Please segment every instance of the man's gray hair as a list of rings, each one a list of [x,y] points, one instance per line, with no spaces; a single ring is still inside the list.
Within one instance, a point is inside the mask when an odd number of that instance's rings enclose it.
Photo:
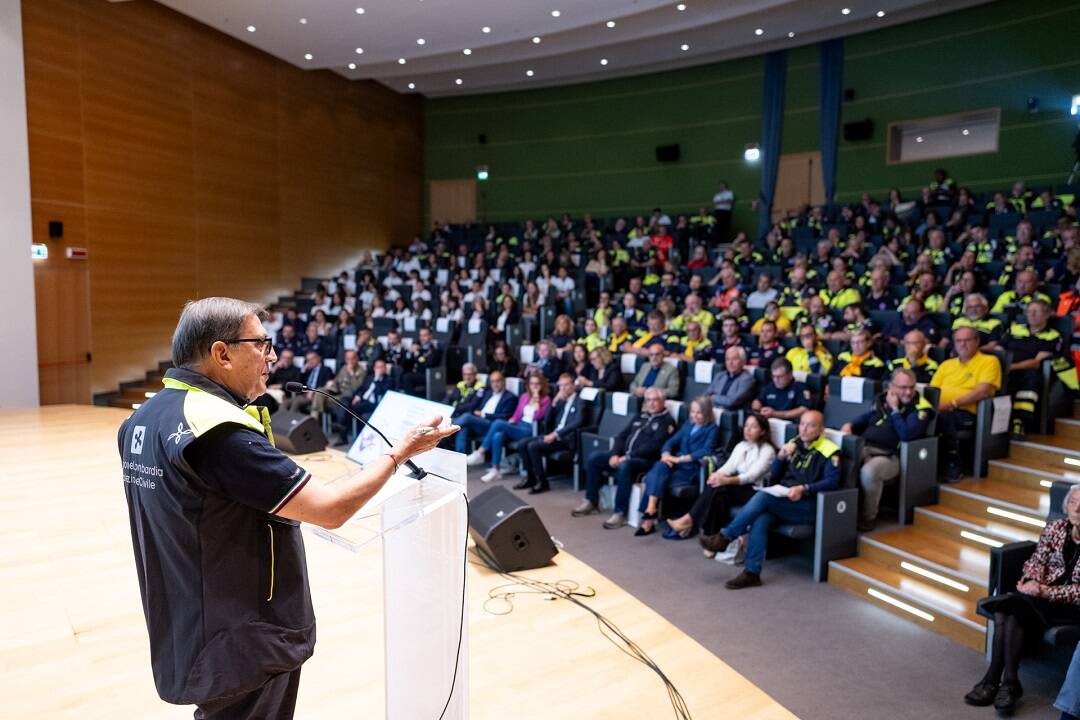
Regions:
[[[890,382],[901,375],[908,377],[914,384],[918,382],[916,373],[910,369],[901,367],[894,370],[891,375]]]
[[[464,372],[469,371],[474,372],[478,372],[477,366],[470,362],[463,364],[461,369],[463,373]]]
[[[238,299],[222,297],[211,297],[187,302],[182,312],[172,338],[172,356],[174,367],[193,369],[202,363],[214,341],[236,339],[246,319],[253,315],[261,321],[269,320],[270,314],[263,306]]]

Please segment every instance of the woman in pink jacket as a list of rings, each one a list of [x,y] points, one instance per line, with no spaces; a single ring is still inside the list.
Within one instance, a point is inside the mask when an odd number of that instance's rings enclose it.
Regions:
[[[490,427],[480,447],[468,456],[467,465],[479,465],[483,463],[487,452],[491,452],[491,464],[489,470],[481,477],[481,481],[488,482],[502,478],[500,467],[504,444],[509,441],[521,440],[533,434],[533,423],[542,420],[551,404],[550,387],[546,378],[540,372],[535,372],[529,376],[527,389],[519,400],[515,411],[509,420],[496,420]]]

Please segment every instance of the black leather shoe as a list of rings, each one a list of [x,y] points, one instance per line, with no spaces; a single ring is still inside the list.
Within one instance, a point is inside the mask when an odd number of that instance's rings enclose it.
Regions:
[[[998,689],[993,701],[995,709],[999,714],[1006,715],[1011,714],[1023,694],[1022,687],[1017,683],[1002,683]]]
[[[532,481],[527,478],[525,478],[513,486],[513,490],[520,490],[529,489],[533,488],[534,484]]]
[[[546,492],[550,490],[550,486],[548,482],[543,482],[533,485],[529,490],[529,494],[538,494]]]
[[[744,570],[739,575],[725,583],[726,589],[741,589],[749,587],[755,587],[761,585],[760,575]]]
[[[730,542],[722,533],[717,533],[712,535],[702,535],[699,539],[702,548],[713,553],[719,553],[726,550]]]
[[[973,689],[964,696],[965,703],[974,706],[988,706],[992,704],[998,691],[999,685],[992,683],[980,682],[973,687]]]

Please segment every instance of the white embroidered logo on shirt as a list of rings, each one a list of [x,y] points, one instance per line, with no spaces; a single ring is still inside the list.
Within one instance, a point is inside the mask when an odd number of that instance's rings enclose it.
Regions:
[[[193,431],[189,429],[185,429],[182,422],[178,424],[177,431],[168,436],[167,440],[175,440],[175,444],[179,445],[183,436],[188,435],[193,435]]]

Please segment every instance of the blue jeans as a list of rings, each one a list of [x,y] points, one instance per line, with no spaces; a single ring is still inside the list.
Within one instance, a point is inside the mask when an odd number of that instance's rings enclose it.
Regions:
[[[681,463],[671,468],[658,460],[644,477],[645,489],[640,500],[639,511],[645,513],[649,497],[655,497],[662,498],[665,493],[666,489],[694,484],[699,476],[700,465],[695,462]]]
[[[467,453],[469,437],[484,437],[490,428],[493,421],[468,413],[454,419],[453,422],[461,428],[455,435],[455,450],[460,453]]]
[[[616,469],[612,471],[609,464],[611,453],[607,451],[596,451],[589,455],[585,462],[586,480],[585,496],[592,504],[599,506],[599,491],[604,475],[608,472],[614,472],[617,485],[614,511],[628,515],[630,495],[633,482],[637,475],[649,468],[652,463],[643,459],[627,457]]]
[[[796,503],[786,498],[775,497],[764,492],[757,492],[743,507],[722,531],[723,535],[729,540],[733,540],[744,534],[749,534],[745,560],[745,570],[760,575],[766,553],[769,527],[777,521],[799,524],[813,524],[816,519],[816,501],[808,496]]]
[[[506,420],[497,420],[491,424],[483,441],[483,448],[491,453],[491,466],[497,469],[502,458],[503,446],[506,441],[514,441],[523,439],[532,435],[532,424],[523,422],[513,423]]]
[[[1067,674],[1053,706],[1065,713],[1080,717],[1080,645],[1074,652]]]

